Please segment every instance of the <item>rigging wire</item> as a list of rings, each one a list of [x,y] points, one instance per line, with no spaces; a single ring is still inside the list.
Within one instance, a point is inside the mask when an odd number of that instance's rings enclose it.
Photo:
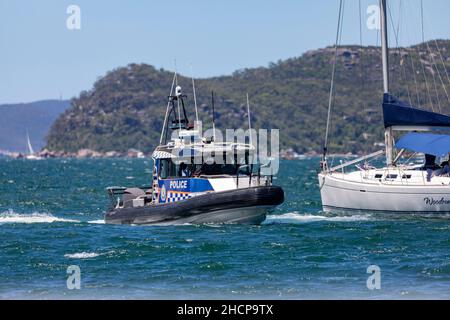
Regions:
[[[342,16],[340,24],[339,37],[339,46],[342,42],[343,26],[344,21],[343,20],[345,9],[345,0],[343,0],[342,12]]]
[[[427,54],[431,59],[431,68],[430,72],[432,75],[434,88],[440,113],[442,113],[442,106],[438,88],[438,85],[437,85],[435,72],[437,72],[440,81],[448,101],[450,102],[450,98],[448,94],[447,90],[444,84],[438,67],[435,60],[433,51],[432,51],[430,46],[429,43],[424,41],[424,43],[426,47]],[[421,8],[422,36],[424,40],[425,34],[425,22],[424,15],[423,0],[421,0],[420,10]]]
[[[409,59],[410,61],[413,74],[413,77],[415,85],[417,102],[417,106],[420,107],[421,105],[420,94],[420,90],[418,84],[416,72],[416,68],[412,54],[409,54]]]
[[[414,62],[413,55],[414,49],[413,47],[411,51],[413,53],[409,54],[408,52],[408,55],[411,65],[416,92],[417,104],[418,107],[421,107],[420,91],[417,79],[417,70]],[[402,0],[400,0],[399,9],[399,15],[401,16],[403,6],[401,5],[403,4]],[[400,17],[399,20],[399,29],[397,30],[400,30]],[[408,35],[410,34],[408,33],[407,33]]]
[[[434,87],[438,104],[440,114],[442,112],[441,109],[441,103],[438,88],[437,86],[435,72],[433,67],[435,67],[435,66],[432,60],[431,65],[431,72],[433,79]],[[427,52],[431,58],[433,55],[429,46],[429,42],[425,43],[425,44],[427,48]]]
[[[421,29],[422,37],[422,41],[425,42],[424,24],[424,13],[423,4],[423,0],[420,1],[421,17]]]
[[[402,7],[402,0],[400,0],[399,3],[399,9],[398,14],[399,16],[396,31],[397,29],[397,35],[401,34],[400,33],[401,24],[402,20],[401,21],[402,15],[401,17]]]
[[[420,90],[419,85],[417,79],[417,69],[414,60],[413,54],[415,50],[414,47],[410,47],[410,52],[406,49],[408,52],[406,60],[409,60],[411,66],[413,77],[414,82],[415,94],[417,101],[417,107],[421,107]],[[404,1],[400,0],[399,9],[399,22],[397,32],[399,39],[400,37],[400,19],[401,19],[404,6],[403,7]],[[404,24],[404,32],[408,38],[408,42],[410,42],[409,40],[411,39],[409,35],[410,35],[407,24]]]
[[[422,58],[420,52],[420,46],[417,48],[419,60],[421,64],[425,82],[427,92],[431,107],[431,108],[434,113],[434,107],[433,100],[431,96],[431,93],[425,68],[423,59]],[[420,1],[421,17],[421,25],[422,45],[426,44],[425,43],[424,22],[424,17],[423,12],[424,14],[423,5],[423,0]]]
[[[450,79],[447,68],[444,61],[441,51],[441,50],[436,39],[434,40],[435,44],[435,45],[439,54],[441,62],[443,66],[446,76],[447,80],[449,83],[450,85]]]
[[[360,72],[361,86],[362,92],[364,95],[366,84],[365,86],[364,67],[364,59],[363,61],[364,55],[363,41],[362,20],[362,11],[361,0],[359,0],[359,26],[360,54]],[[366,112],[366,101],[367,100],[363,99],[363,110],[365,114]]]
[[[433,62],[438,73],[439,79],[443,88],[445,94],[447,98],[447,101],[450,103],[449,93],[445,84],[438,65],[439,63],[436,62],[435,56],[432,52],[431,56],[433,60]],[[441,52],[441,48],[439,46],[438,42],[435,38],[433,41],[435,45],[440,62],[441,63],[444,70],[446,79],[449,83],[450,85],[450,78]],[[426,18],[422,9],[422,19],[427,22],[430,27],[430,24]],[[429,49],[431,53],[432,51],[428,41],[427,45]]]
[[[197,124],[199,120],[198,115],[198,111],[196,95],[195,83],[193,69],[192,63],[191,62],[190,67],[191,71],[192,85],[193,90],[194,102],[196,118],[196,119]]]
[[[323,153],[323,161],[326,161],[326,157],[328,144],[328,139],[330,127],[331,113],[333,105],[334,99],[334,82],[336,73],[336,69],[338,53],[339,43],[340,43],[342,26],[344,0],[340,0],[339,11],[337,30],[336,37],[334,55],[332,70],[332,74],[330,86],[330,90],[328,107],[327,118],[326,130],[325,137]]]
[[[389,6],[389,2],[387,5],[388,7],[388,11],[390,20],[394,33],[396,45],[396,49],[399,57],[400,75],[400,80],[403,80],[406,86],[407,93],[410,106],[412,106],[411,92],[407,81],[407,76],[406,67],[405,67],[401,49],[399,43],[399,34],[400,22],[398,25],[398,29],[396,30],[393,17],[392,15],[392,11]]]
[[[435,111],[434,108],[433,99],[432,101],[431,93],[428,81],[426,74],[426,70],[422,59],[419,51],[418,53],[418,57],[420,61],[422,68],[422,72],[424,76],[425,84],[428,98],[429,98],[430,105],[433,112]],[[419,47],[418,50],[420,49]]]
[[[436,70],[444,92],[447,99],[447,102],[450,103],[450,99],[446,84],[445,84],[438,65],[436,62],[435,56],[430,46],[430,42],[427,42],[427,47],[430,52],[430,55],[432,59],[432,61]],[[448,73],[444,60],[441,53],[441,50],[438,43],[436,39],[434,41],[437,51],[438,54],[444,70],[447,81],[450,83],[450,79]],[[422,28],[424,28],[425,21],[426,19],[423,8],[423,0],[421,0],[421,8],[422,24],[423,24]],[[429,22],[428,25],[430,25]]]
[[[429,44],[427,41],[427,45],[430,51],[430,55],[432,59],[433,63],[434,66],[436,70],[440,81],[445,94],[447,98],[447,100],[450,104],[450,98],[447,89],[445,85],[442,77],[435,59],[435,55],[434,54],[429,46]]]

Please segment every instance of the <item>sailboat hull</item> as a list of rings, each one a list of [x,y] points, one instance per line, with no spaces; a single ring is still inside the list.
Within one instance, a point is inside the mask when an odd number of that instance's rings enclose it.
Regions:
[[[325,211],[347,211],[351,210],[364,211],[376,211],[396,213],[450,213],[450,185],[433,186],[401,185],[391,185],[350,181],[335,177],[328,174],[319,174],[319,183],[323,207]]]

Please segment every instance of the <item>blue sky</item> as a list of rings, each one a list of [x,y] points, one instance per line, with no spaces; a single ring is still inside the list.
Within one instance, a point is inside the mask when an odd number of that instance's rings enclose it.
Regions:
[[[267,66],[269,62],[299,56],[306,51],[330,45],[334,42],[339,4],[339,0],[176,0],[170,1],[144,0],[0,0],[0,103],[25,102],[53,98],[71,98],[81,91],[90,89],[95,81],[109,70],[132,63],[146,63],[173,71],[175,58],[179,72],[189,75],[191,62],[196,77],[204,77],[229,74],[238,69],[249,67]],[[400,41],[403,45],[420,42],[420,0],[403,0],[401,16],[398,9],[402,0],[390,0],[394,20],[401,23]],[[450,0],[424,0],[426,18],[425,29],[427,38],[450,38]],[[359,29],[358,0],[346,0],[344,26],[342,42],[346,44],[359,44]],[[378,38],[377,32],[366,28],[366,9],[369,5],[378,4],[378,0],[361,0],[363,11],[363,45],[375,44]],[[67,15],[66,10],[73,3],[81,8],[81,30],[68,30],[66,26]]]

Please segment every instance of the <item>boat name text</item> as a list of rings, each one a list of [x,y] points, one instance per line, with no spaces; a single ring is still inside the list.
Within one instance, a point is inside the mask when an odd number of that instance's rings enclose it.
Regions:
[[[433,198],[426,197],[425,196],[424,201],[426,204],[431,206],[436,205],[448,205],[450,204],[450,200],[445,199],[442,197],[441,199],[437,200]]]

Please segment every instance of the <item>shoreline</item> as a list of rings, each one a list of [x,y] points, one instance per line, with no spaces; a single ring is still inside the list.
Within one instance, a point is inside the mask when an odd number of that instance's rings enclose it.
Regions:
[[[76,152],[55,151],[51,151],[47,149],[44,149],[38,152],[33,155],[43,159],[104,159],[119,158],[138,159],[151,158],[152,153],[145,153],[142,151],[135,149],[130,149],[126,152],[113,151],[101,152],[89,149],[81,149]],[[300,160],[321,157],[320,153],[312,151],[302,154],[297,153],[291,149],[286,150],[281,150],[279,154],[281,159],[286,160]],[[0,150],[0,157],[12,159],[27,159],[29,154],[18,152],[13,152]],[[354,157],[364,155],[364,153],[353,154],[351,153],[337,153],[333,154],[330,154],[329,157]]]

